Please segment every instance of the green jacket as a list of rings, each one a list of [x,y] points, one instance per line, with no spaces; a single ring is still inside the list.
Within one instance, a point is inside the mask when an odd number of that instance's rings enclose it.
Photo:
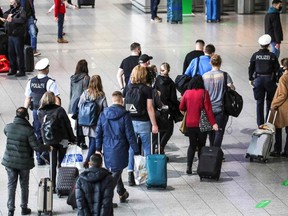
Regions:
[[[45,146],[37,141],[37,139],[34,133],[34,130],[30,123],[25,119],[15,116],[13,123],[7,124],[5,128],[4,127],[4,132],[7,137],[7,142],[5,152],[3,156],[2,165],[9,168],[22,170],[21,169],[27,170],[31,169],[35,166],[34,161],[34,154],[33,150],[38,151],[49,151],[51,146],[47,145]]]

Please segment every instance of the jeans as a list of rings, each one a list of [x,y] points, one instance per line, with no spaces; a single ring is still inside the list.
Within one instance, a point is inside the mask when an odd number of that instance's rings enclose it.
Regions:
[[[31,42],[31,46],[35,52],[37,49],[37,33],[35,21],[33,17],[31,15],[27,20],[28,31],[29,33]]]
[[[151,153],[151,135],[150,137],[151,129],[151,125],[150,121],[132,121],[134,130],[136,137],[139,135],[141,139],[142,144],[142,148],[144,152],[144,156],[150,155]],[[130,146],[129,150],[129,154],[128,171],[133,171],[134,169],[134,152],[132,148]]]
[[[122,178],[122,172],[124,171],[120,170],[122,171],[112,172],[113,182],[113,183],[114,190],[117,185],[117,192],[119,196],[122,196],[126,191],[126,190],[123,183]]]
[[[60,144],[55,144],[57,145],[52,145],[53,147],[52,154],[52,158],[50,158],[50,163],[52,163],[52,169],[50,174],[50,178],[52,179],[54,189],[56,186],[56,173],[57,167],[61,167],[61,163],[66,153],[67,148],[62,148],[64,147]]]
[[[275,54],[277,57],[278,59],[280,55],[280,49],[278,49],[274,46],[276,46],[276,42],[272,42],[270,43],[271,47],[271,52]]]
[[[189,137],[189,146],[187,152],[187,168],[191,169],[196,150],[196,147],[198,147],[198,158],[200,158],[200,153],[203,146],[205,146],[206,141],[207,137],[207,132],[201,132],[199,128],[200,127],[195,128],[187,128],[187,133]]]
[[[10,36],[8,38],[8,46],[10,65],[11,71],[16,73],[19,68],[19,73],[25,73],[24,51],[24,37]]]
[[[150,4],[151,14],[151,19],[153,19],[154,21],[155,17],[157,17],[158,6],[160,2],[160,0],[151,0]]]
[[[216,131],[213,130],[209,132],[209,136],[210,146],[214,146],[221,147],[223,139],[223,138],[225,131],[226,125],[228,121],[229,116],[224,114],[223,112],[215,114],[214,115],[215,119],[217,124],[218,124],[219,129],[220,130]]]
[[[33,122],[34,132],[36,136],[38,141],[42,143],[43,143],[41,132],[41,124],[39,120],[38,119],[38,114],[37,116],[38,111],[37,109],[33,109]],[[40,157],[40,155],[43,153],[41,152],[36,152],[36,158],[38,162],[38,163],[42,164],[46,164],[45,163]],[[45,152],[43,155],[45,154],[46,157],[48,157],[48,152]]]
[[[94,137],[89,137],[89,147],[86,159],[86,161],[89,161],[92,154],[94,154],[96,150],[96,138]]]
[[[257,114],[257,124],[258,126],[262,124],[264,124],[265,120],[264,119],[264,101],[266,96],[266,111],[265,118],[267,119],[268,112],[269,112],[274,95],[277,87],[276,82],[271,79],[271,76],[258,76],[254,81],[254,86],[253,90],[254,94],[254,97],[257,102],[257,106],[256,110]]]
[[[7,207],[9,211],[11,211],[15,210],[15,195],[17,186],[18,176],[20,180],[21,194],[21,208],[27,208],[28,204],[29,192],[29,182],[30,170],[22,170],[12,169],[7,167],[4,169],[6,169],[8,177],[8,196]]]
[[[64,18],[65,14],[62,14],[58,13],[58,39],[64,38],[63,37],[63,32]]]

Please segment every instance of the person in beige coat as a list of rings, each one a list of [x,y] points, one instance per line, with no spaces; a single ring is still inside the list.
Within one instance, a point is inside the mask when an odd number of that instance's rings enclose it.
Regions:
[[[275,122],[276,132],[276,137],[275,135],[276,140],[274,148],[274,151],[270,154],[273,156],[279,156],[288,157],[288,117],[287,113],[288,109],[288,58],[284,58],[281,60],[281,64],[283,68],[284,72],[280,79],[279,80],[278,86],[273,99],[271,106],[272,110],[278,110]],[[284,152],[280,153],[282,149],[282,128],[285,127],[286,132],[287,136],[286,137],[286,141],[284,149]]]

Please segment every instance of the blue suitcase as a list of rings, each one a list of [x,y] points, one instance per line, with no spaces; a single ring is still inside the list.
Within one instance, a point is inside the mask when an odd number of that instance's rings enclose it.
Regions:
[[[220,20],[221,11],[220,8],[220,0],[206,0],[206,21],[209,22],[219,22]]]
[[[167,22],[172,23],[170,24],[182,23],[182,0],[167,0]]]
[[[158,133],[158,141],[157,146],[158,150],[158,154],[152,154],[147,156],[146,161],[147,177],[146,181],[146,185],[147,189],[156,187],[157,188],[162,188],[166,189],[167,185],[167,156],[164,154],[160,154],[160,133]],[[153,152],[152,137],[152,133],[151,136],[151,152]]]

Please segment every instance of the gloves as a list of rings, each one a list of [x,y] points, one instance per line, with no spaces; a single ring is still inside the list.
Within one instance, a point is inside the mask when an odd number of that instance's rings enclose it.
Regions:
[[[253,81],[249,81],[249,85],[253,88],[254,88],[254,81],[252,80]]]

